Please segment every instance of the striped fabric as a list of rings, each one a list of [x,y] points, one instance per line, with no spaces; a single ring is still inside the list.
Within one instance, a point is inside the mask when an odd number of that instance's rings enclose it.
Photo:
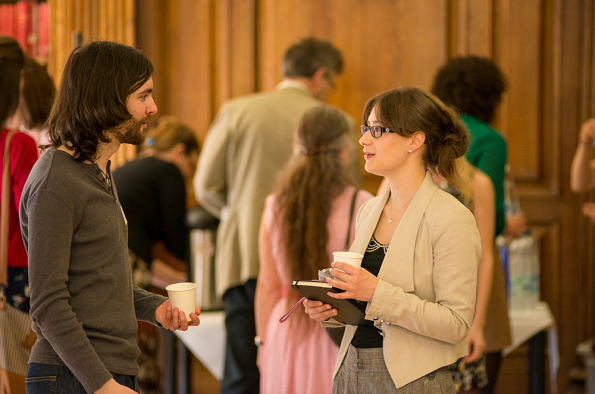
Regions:
[[[26,376],[30,351],[21,345],[27,337],[31,330],[31,320],[28,314],[13,307],[12,305],[5,303],[4,307],[0,312],[0,367],[18,375]]]

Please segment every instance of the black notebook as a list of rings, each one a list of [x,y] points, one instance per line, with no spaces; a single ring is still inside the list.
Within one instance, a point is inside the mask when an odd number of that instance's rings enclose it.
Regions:
[[[292,284],[292,288],[296,289],[300,294],[310,300],[316,300],[331,305],[338,311],[338,315],[331,317],[335,320],[344,324],[355,325],[362,325],[365,321],[365,312],[366,304],[353,299],[336,299],[331,297],[326,293],[330,292],[339,293],[345,291],[340,289],[332,287],[327,282],[304,280],[294,280]]]

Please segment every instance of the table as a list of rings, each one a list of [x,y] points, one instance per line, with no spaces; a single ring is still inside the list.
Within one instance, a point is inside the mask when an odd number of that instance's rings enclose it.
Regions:
[[[221,380],[223,374],[225,347],[225,326],[224,321],[225,317],[223,311],[202,311],[200,317],[200,325],[197,327],[191,327],[186,331],[175,331],[176,335],[192,353],[209,371],[216,379]]]
[[[544,383],[545,372],[543,354],[546,340],[544,330],[547,330],[547,336],[549,355],[551,393],[556,394],[557,390],[556,378],[559,365],[559,351],[556,327],[554,318],[547,303],[543,302],[539,302],[533,310],[521,311],[509,311],[512,339],[512,344],[502,351],[502,356],[504,357],[525,342],[529,341],[529,394],[541,394],[545,392]]]

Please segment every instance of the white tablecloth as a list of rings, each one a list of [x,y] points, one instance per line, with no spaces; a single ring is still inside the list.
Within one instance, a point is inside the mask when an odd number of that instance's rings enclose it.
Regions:
[[[547,303],[543,302],[539,302],[533,310],[521,311],[510,311],[509,315],[511,327],[512,341],[513,343],[501,352],[504,357],[538,333],[546,329],[548,330],[548,343],[550,372],[551,390],[552,394],[556,394],[557,388],[556,382],[557,372],[559,365],[559,354],[558,341],[555,321]]]
[[[186,331],[176,331],[175,334],[193,354],[209,371],[216,379],[221,380],[223,374],[225,347],[225,328],[224,321],[225,317],[223,311],[203,311],[200,316],[201,324],[197,327],[191,327]]]

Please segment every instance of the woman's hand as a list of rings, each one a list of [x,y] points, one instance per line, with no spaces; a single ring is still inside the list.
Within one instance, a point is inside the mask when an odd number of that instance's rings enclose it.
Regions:
[[[312,319],[320,322],[325,321],[337,314],[337,310],[332,308],[332,306],[328,304],[323,304],[322,302],[313,300],[305,300],[303,303],[306,312],[310,317]]]
[[[195,307],[195,313],[190,313],[191,322],[188,321],[184,313],[177,308],[172,308],[171,301],[167,300],[159,306],[156,311],[155,314],[156,321],[160,323],[164,328],[173,331],[179,330],[186,331],[189,326],[198,326],[200,323],[199,317],[200,313],[200,308],[197,304]]]
[[[468,342],[468,350],[469,354],[464,358],[465,363],[469,363],[473,362],[478,361],[484,352],[486,347],[486,344],[483,329],[473,324],[471,328],[470,332],[467,338]]]
[[[379,279],[364,268],[356,268],[346,263],[340,262],[334,262],[331,264],[333,268],[330,272],[336,279],[327,278],[327,283],[334,287],[344,290],[346,292],[338,293],[326,293],[331,297],[339,299],[353,299],[370,302],[372,301]]]

